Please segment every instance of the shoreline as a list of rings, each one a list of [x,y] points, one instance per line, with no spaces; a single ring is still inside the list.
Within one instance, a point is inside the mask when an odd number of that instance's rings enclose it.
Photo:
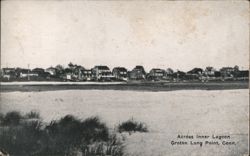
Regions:
[[[19,82],[1,83],[0,88],[0,92],[11,92],[15,91],[28,92],[53,91],[62,90],[120,90],[143,91],[151,91],[155,92],[159,91],[163,91],[186,90],[220,90],[243,89],[249,89],[249,85],[248,81],[235,81],[233,82],[177,82],[179,83],[173,82],[163,82],[142,83],[107,82],[48,82],[50,83],[39,82],[35,83],[31,82]]]
[[[0,82],[1,85],[101,85],[118,84],[126,84],[126,82],[69,82],[53,81],[22,81],[24,82],[19,81],[16,81],[12,82]]]

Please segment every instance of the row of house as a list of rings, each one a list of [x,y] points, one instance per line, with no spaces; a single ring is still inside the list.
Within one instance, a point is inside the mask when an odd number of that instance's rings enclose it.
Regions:
[[[91,69],[86,69],[79,65],[73,65],[71,62],[66,69],[60,66],[50,67],[46,69],[40,68],[36,68],[32,70],[28,69],[16,68],[2,68],[1,73],[1,79],[5,79],[9,80],[13,79],[20,80],[51,80],[78,81],[119,81],[138,80],[159,81],[163,80],[170,81],[180,81],[184,80],[201,81],[211,80],[244,79],[248,79],[249,75],[248,70],[239,70],[238,66],[232,67],[224,67],[217,71],[214,67],[206,67],[204,71],[202,68],[195,68],[187,72],[179,71],[174,72],[171,68],[165,69],[167,70],[156,68],[151,69],[148,73],[145,71],[144,67],[139,65],[134,68],[130,71],[123,67],[116,67],[111,71],[109,67],[104,65],[100,65],[96,66]]]

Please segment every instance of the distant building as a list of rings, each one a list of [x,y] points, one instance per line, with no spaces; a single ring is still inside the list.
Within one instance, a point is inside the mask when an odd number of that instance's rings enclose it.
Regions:
[[[189,74],[202,75],[203,71],[203,69],[199,68],[195,68],[187,72]]]
[[[151,69],[148,75],[148,79],[151,80],[162,80],[165,76],[165,71],[162,69],[154,68],[152,69]]]
[[[2,70],[4,74],[8,74],[15,73],[15,68],[2,68]]]
[[[173,76],[174,70],[170,68],[167,68],[165,71],[165,76],[166,80],[173,80]]]
[[[64,71],[63,77],[61,77],[65,80],[70,81],[73,79],[73,69],[69,68],[65,68]]]
[[[215,72],[216,72],[215,68],[211,67],[206,67],[205,72],[204,70],[204,75],[210,77],[214,77],[215,76]]]
[[[82,80],[83,79],[82,76],[82,71],[83,71],[86,69],[82,66],[78,65],[76,65],[74,69],[72,69],[73,71],[73,75],[72,75],[74,79]]]
[[[173,69],[169,68],[167,68],[165,72],[166,76],[171,75],[174,73]]]
[[[185,79],[188,80],[197,80],[202,79],[203,69],[199,68],[195,68],[187,72],[186,77]]]
[[[2,72],[0,73],[2,73],[2,77],[8,79],[9,80],[13,78],[16,78],[17,75],[16,74],[15,68],[2,68]]]
[[[23,78],[34,77],[38,77],[38,73],[34,72],[30,71],[32,70],[26,69],[21,69],[19,72],[19,78]]]
[[[143,66],[137,66],[130,72],[129,77],[131,80],[141,80],[146,78],[146,73]]]
[[[122,67],[117,67],[113,68],[112,72],[114,77],[115,77],[116,80],[120,80],[127,81],[128,79],[128,72],[126,68]]]
[[[81,70],[81,79],[87,81],[89,81],[93,79],[93,77],[92,70],[83,69],[85,70]]]
[[[111,72],[110,69],[106,66],[100,65],[98,66],[94,66],[96,67],[92,68],[93,77],[94,79],[100,81],[98,80],[105,81],[109,81],[113,79],[114,77]]]
[[[53,67],[50,67],[46,69],[45,72],[47,72],[52,76],[56,76],[57,72],[57,69]]]
[[[45,71],[43,68],[34,68],[32,71],[32,73],[37,73],[39,78],[41,78],[50,79],[50,73],[46,72]],[[41,80],[43,79],[39,79]]]
[[[233,77],[235,69],[231,67],[224,67],[220,69],[221,75],[223,77]]]
[[[238,78],[243,79],[249,79],[249,71],[247,70],[243,70],[238,72],[240,73],[237,75]]]
[[[178,71],[174,73],[173,72],[173,77],[175,81],[184,80],[186,76],[186,73],[182,71]]]
[[[214,73],[214,77],[217,78],[221,78],[221,72],[219,71],[215,71]]]
[[[37,73],[38,73],[39,76],[43,75],[45,72],[46,71],[42,68],[34,68],[32,71],[32,72]]]

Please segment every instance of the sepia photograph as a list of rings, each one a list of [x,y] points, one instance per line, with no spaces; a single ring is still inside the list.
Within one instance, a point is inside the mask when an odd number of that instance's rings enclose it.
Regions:
[[[0,156],[249,156],[249,61],[250,39],[249,35],[250,17],[250,3],[246,0],[175,0],[42,0],[1,0],[0,106]]]

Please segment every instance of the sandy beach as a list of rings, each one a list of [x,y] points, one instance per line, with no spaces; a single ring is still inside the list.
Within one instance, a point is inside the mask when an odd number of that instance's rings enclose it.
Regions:
[[[134,156],[150,156],[183,155],[184,152],[187,155],[203,155],[209,156],[212,150],[215,155],[225,156],[242,155],[247,153],[248,149],[249,97],[248,89],[240,89],[238,90],[183,90],[168,92],[143,92],[123,90],[122,91],[106,90],[67,90],[34,92],[5,92],[1,93],[1,113],[5,113],[9,111],[16,110],[25,113],[34,110],[38,111],[45,122],[49,122],[54,119],[58,119],[68,114],[71,114],[83,119],[92,116],[99,116],[103,122],[107,123],[110,129],[114,129],[118,124],[132,118],[138,121],[143,122],[148,125],[149,133],[135,133],[131,135],[126,135],[125,146],[125,155]],[[230,135],[230,139],[219,140],[220,145],[203,145],[202,147],[189,145],[185,146],[172,145],[170,141],[181,141],[177,137],[178,134],[185,135],[209,135],[211,140],[212,135]],[[237,145],[226,146],[222,145],[222,141],[233,141]],[[182,139],[182,141],[190,141],[187,139]],[[200,141],[195,139],[192,141]]]

